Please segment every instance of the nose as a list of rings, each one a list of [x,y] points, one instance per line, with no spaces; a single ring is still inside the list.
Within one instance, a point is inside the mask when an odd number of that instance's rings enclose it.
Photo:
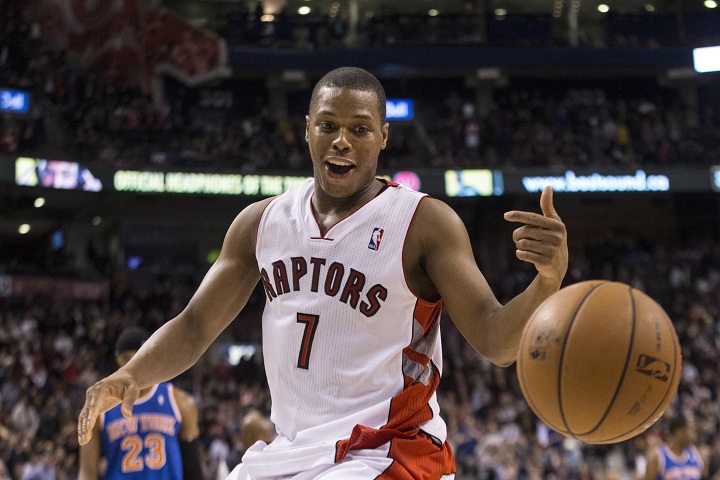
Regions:
[[[344,128],[340,128],[335,139],[333,140],[332,145],[333,149],[340,152],[349,151],[351,148],[351,144],[348,140],[347,136],[347,132]]]

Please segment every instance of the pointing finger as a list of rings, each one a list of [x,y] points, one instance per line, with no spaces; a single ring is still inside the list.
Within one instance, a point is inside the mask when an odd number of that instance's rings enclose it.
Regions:
[[[530,212],[518,211],[509,211],[504,214],[504,217],[507,221],[523,223],[536,227],[545,228],[551,228],[551,223],[550,218],[540,214]]]

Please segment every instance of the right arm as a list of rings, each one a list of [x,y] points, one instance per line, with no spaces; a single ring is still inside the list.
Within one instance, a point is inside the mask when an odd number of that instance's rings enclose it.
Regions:
[[[97,417],[103,412],[120,403],[123,415],[129,419],[132,414],[132,406],[139,395],[140,390],[173,378],[191,367],[217,337],[238,315],[252,293],[260,277],[255,255],[256,233],[262,213],[271,199],[267,199],[248,206],[238,215],[228,230],[218,259],[210,269],[185,309],[177,316],[158,329],[125,366],[88,389],[85,404],[80,414],[78,425],[79,442],[82,446],[90,440]]]

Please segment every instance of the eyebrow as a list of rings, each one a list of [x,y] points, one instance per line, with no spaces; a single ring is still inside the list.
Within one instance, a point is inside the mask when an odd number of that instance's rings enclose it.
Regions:
[[[334,117],[337,115],[333,112],[328,110],[321,110],[316,113],[317,116],[323,115],[328,116]],[[353,116],[353,118],[364,119],[372,120],[373,116],[370,114],[358,114]]]

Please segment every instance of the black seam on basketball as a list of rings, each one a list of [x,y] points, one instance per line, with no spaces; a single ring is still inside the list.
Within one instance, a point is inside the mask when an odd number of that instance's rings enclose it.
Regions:
[[[558,403],[559,411],[564,425],[568,434],[577,439],[576,434],[570,429],[564,412],[562,398],[562,380],[563,364],[566,346],[574,323],[578,315],[579,310],[594,290],[607,283],[607,281],[596,285],[588,291],[578,304],[568,325],[563,342],[558,363],[558,377],[557,381]]]
[[[667,395],[677,387],[673,388],[673,382],[670,381],[667,389],[661,400],[653,411],[641,422],[633,428],[619,435],[598,441],[594,441],[593,443],[611,443],[615,440],[627,435],[639,426],[646,423],[651,418],[654,416],[667,397]],[[677,372],[678,355],[677,348],[679,342],[673,341],[674,362],[674,367],[673,372]],[[674,341],[676,337],[673,326],[670,330],[671,337]],[[677,375],[679,385],[680,375]],[[631,297],[632,295],[632,288],[631,290]],[[672,327],[672,323],[669,325]]]
[[[547,421],[545,417],[539,413],[539,410],[531,399],[529,395],[523,396],[530,407],[533,413],[547,426],[558,432],[563,434],[570,433],[565,430],[560,430],[554,427],[550,427],[551,422]],[[526,391],[526,384],[522,375],[516,375],[523,391]],[[519,354],[518,359],[518,364],[516,368],[516,372],[522,369],[521,365],[523,356]]]
[[[632,325],[630,338],[626,357],[621,376],[619,380],[612,398],[606,410],[594,428],[587,432],[580,433],[577,435],[587,435],[592,433],[598,429],[602,424],[612,408],[617,398],[623,383],[632,353],[634,341],[636,322],[636,309],[635,300],[630,287],[628,289],[628,293],[630,297],[632,310]]]
[[[535,405],[529,395],[523,395],[526,401],[537,418],[541,420],[545,425],[560,433],[565,434],[569,434],[570,432],[563,430],[558,429],[555,427],[550,427],[551,423],[544,416],[539,413],[539,409]],[[516,375],[520,384],[521,390],[526,391],[527,384],[524,380],[524,376],[517,374],[520,371],[522,371],[522,364],[524,364],[523,355],[519,353],[516,368]],[[548,300],[547,298],[541,305],[538,309],[540,309]]]

